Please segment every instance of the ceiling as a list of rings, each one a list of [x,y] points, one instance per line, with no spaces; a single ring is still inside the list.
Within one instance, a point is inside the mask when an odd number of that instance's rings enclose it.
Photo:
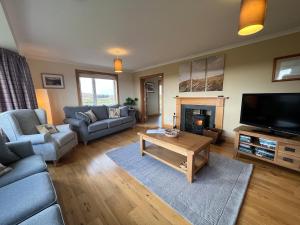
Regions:
[[[16,47],[15,41],[12,34],[8,23],[6,17],[5,13],[0,3],[0,34],[1,32],[0,39],[0,47],[1,47],[15,51],[17,50],[17,45]]]
[[[258,34],[246,37],[237,36],[240,0],[123,0],[2,0],[3,4],[20,52],[26,56],[52,60],[87,64],[108,67],[112,66],[113,53],[107,51],[113,48],[120,48],[125,51],[118,53],[122,56],[126,70],[135,70],[160,64],[216,49],[239,44],[255,39],[300,27],[300,19],[299,12],[300,0],[269,0],[265,29]]]

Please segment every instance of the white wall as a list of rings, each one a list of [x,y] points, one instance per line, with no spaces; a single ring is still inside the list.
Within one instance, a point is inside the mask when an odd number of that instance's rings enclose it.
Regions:
[[[175,96],[214,96],[223,95],[230,98],[225,103],[224,121],[223,125],[226,136],[233,136],[233,129],[239,125],[239,121],[242,93],[289,92],[300,92],[300,81],[272,82],[273,60],[276,57],[300,53],[300,32],[294,34],[241,47],[214,54],[214,55],[225,54],[225,66],[224,87],[223,91],[213,92],[201,92],[179,93],[178,89],[179,67],[179,63],[175,63],[139,72],[135,74],[134,80],[135,84],[136,96],[139,96],[139,77],[159,73],[164,73],[164,124],[172,124],[172,115],[176,110],[176,106]]]
[[[48,89],[49,96],[51,104],[53,115],[53,120],[54,124],[61,124],[64,118],[63,107],[66,106],[76,106],[79,104],[78,97],[76,80],[75,69],[90,70],[94,71],[107,72],[114,72],[108,68],[94,67],[90,67],[78,64],[70,64],[53,62],[41,60],[33,59],[27,59],[31,72],[35,89],[43,88],[42,83],[41,77],[41,73],[48,72],[46,73],[62,74],[64,75],[65,89]],[[124,73],[119,75],[119,88],[120,104],[124,103],[125,99],[133,96],[133,86],[132,75]]]

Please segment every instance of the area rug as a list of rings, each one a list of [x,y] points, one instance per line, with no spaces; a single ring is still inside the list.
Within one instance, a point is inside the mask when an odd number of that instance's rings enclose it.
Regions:
[[[195,176],[195,180],[192,184],[188,183],[185,175],[146,155],[142,157],[139,151],[139,144],[135,143],[109,152],[106,154],[117,164],[166,202],[180,214],[193,224],[198,225],[226,225],[235,224],[240,208],[242,204],[253,169],[253,165],[230,159],[216,153],[210,153],[210,157],[209,164],[202,168]]]

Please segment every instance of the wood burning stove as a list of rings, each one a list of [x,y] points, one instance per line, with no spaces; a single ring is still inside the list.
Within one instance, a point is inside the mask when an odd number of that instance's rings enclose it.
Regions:
[[[210,125],[210,112],[207,111],[209,110],[199,109],[191,109],[191,108],[185,110],[185,128],[184,130],[194,133],[198,134],[202,134],[204,129],[209,127]]]

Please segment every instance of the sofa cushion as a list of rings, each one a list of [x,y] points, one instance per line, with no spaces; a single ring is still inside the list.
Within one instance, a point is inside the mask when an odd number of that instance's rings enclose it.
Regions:
[[[89,110],[91,108],[88,106],[68,106],[63,108],[65,115],[66,118],[72,118],[76,119],[75,113],[78,112],[85,112]]]
[[[120,108],[108,108],[109,118],[112,119],[116,118],[120,118]]]
[[[0,188],[0,224],[17,224],[27,219],[33,215],[47,208],[55,203],[57,199],[55,191],[51,180],[47,172],[42,172],[25,178]]]
[[[11,171],[7,173],[0,177],[0,188],[4,186],[24,178],[31,175],[38,173],[43,172],[47,170],[47,166],[43,159],[41,155],[33,155],[28,157],[27,157],[20,160],[14,163],[9,165],[12,169]]]
[[[91,132],[89,133],[94,132],[100,130],[107,129],[108,127],[108,123],[104,120],[99,120],[101,121],[96,121],[96,122],[89,125],[88,128],[88,132]]]
[[[129,111],[128,106],[121,106],[119,107],[120,109],[120,116],[123,117],[128,117],[128,109]]]
[[[101,106],[91,106],[91,110],[93,111],[99,121],[100,120],[108,119],[108,115],[107,106],[103,105]]]
[[[19,224],[20,225],[36,225],[40,224],[45,225],[64,225],[64,223],[59,205],[55,204],[34,215],[28,219]]]
[[[28,109],[20,109],[22,110],[17,110],[13,112],[13,114],[17,120],[21,129],[23,134],[27,135],[34,134],[38,134],[38,130],[37,130],[36,126],[40,125],[40,122],[34,110]]]
[[[109,128],[121,125],[122,123],[122,119],[120,118],[117,118],[113,119],[107,119],[103,121],[107,122],[108,126],[108,128]]]
[[[89,116],[83,112],[75,112],[75,115],[76,119],[84,121],[88,126],[91,122],[91,120]]]
[[[93,123],[97,121],[97,118],[92,110],[90,110],[84,113],[90,118],[91,123]]]
[[[121,117],[120,119],[123,125],[125,123],[132,122],[134,119],[132,117],[128,116],[126,117]]]
[[[0,178],[1,180],[1,176],[5,175],[6,174],[12,170],[12,168],[10,167],[4,166],[4,165],[0,163]]]
[[[60,147],[75,139],[76,137],[75,138],[76,133],[70,130],[69,131],[65,131],[56,133],[51,135],[52,138],[57,142]]]
[[[21,158],[19,157],[8,148],[4,142],[1,135],[0,140],[0,163],[5,164],[3,165],[7,165],[12,162],[16,161]]]

